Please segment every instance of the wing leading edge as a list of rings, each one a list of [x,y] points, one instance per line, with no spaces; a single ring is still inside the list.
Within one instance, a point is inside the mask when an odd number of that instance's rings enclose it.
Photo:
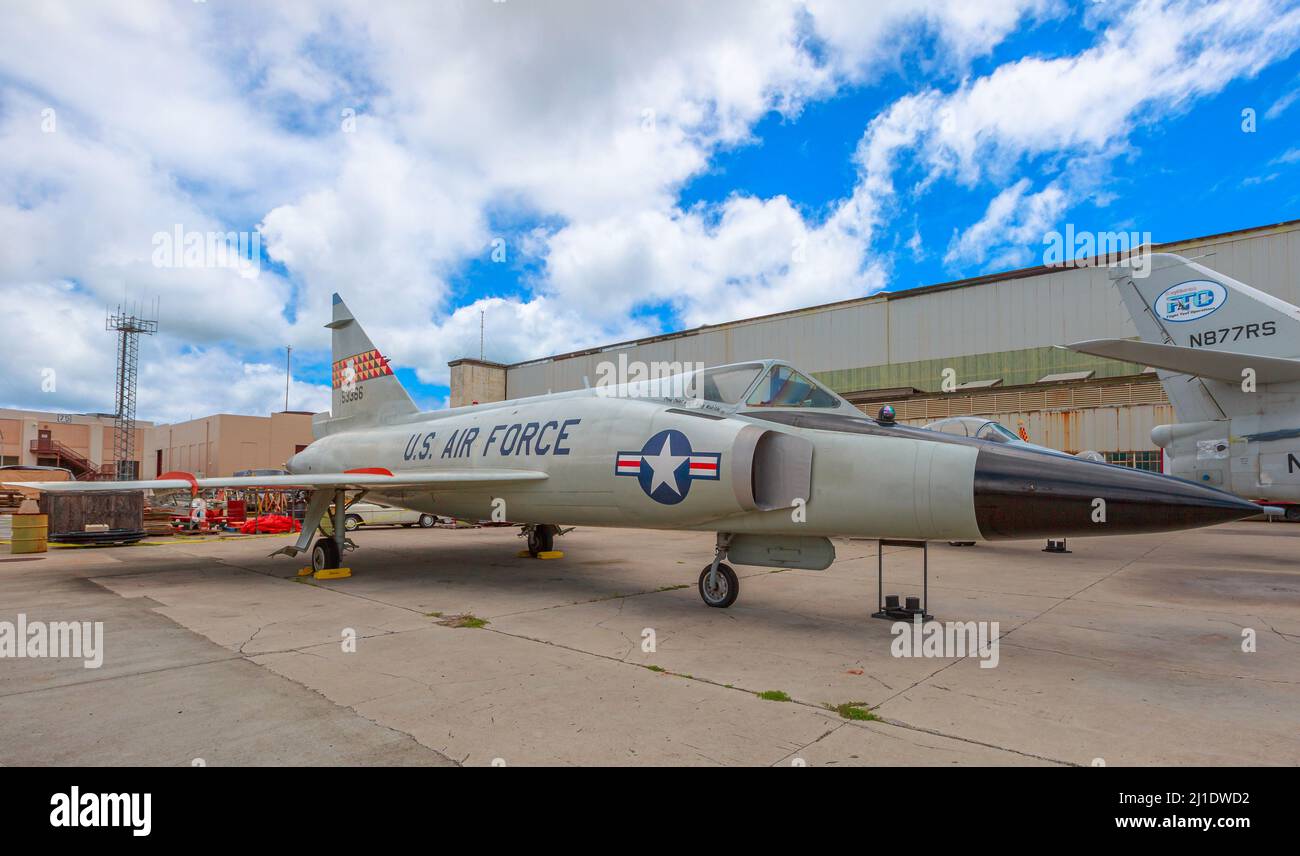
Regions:
[[[176,474],[183,477],[136,481],[0,482],[6,485],[51,492],[100,492],[118,490],[164,490],[198,488],[267,488],[308,489],[329,488],[356,489],[390,487],[463,488],[495,484],[540,481],[549,478],[545,472],[530,470],[502,469],[482,469],[413,473],[392,472],[375,470],[332,473],[242,477],[192,478],[185,474]]]

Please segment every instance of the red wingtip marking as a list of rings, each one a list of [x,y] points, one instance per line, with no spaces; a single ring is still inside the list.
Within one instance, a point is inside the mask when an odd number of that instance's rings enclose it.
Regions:
[[[346,470],[344,474],[369,474],[382,475],[391,477],[394,475],[389,469],[380,467],[373,467],[369,468],[358,468]]]
[[[180,479],[189,482],[191,488],[192,496],[197,495],[199,488],[195,476],[191,473],[183,471],[170,471],[159,476],[159,480],[172,479]]]

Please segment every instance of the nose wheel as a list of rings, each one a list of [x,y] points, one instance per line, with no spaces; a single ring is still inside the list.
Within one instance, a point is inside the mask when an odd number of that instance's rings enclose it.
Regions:
[[[701,572],[698,585],[700,595],[706,605],[717,608],[726,608],[734,603],[739,593],[739,580],[735,572],[728,564],[718,562],[715,569],[713,564],[706,566]]]

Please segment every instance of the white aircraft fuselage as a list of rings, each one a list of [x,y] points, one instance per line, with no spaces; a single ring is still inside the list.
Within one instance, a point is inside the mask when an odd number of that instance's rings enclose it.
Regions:
[[[369,496],[383,503],[458,518],[491,519],[503,500],[505,519],[522,522],[809,535],[850,535],[918,539],[973,540],[981,538],[973,504],[977,446],[921,440],[905,433],[858,434],[806,429],[753,417],[675,406],[668,401],[584,391],[453,410],[406,423],[324,437],[289,461],[293,473],[334,472],[362,466],[379,466],[395,472],[510,468],[545,472],[547,479],[478,489],[370,491]],[[765,487],[764,477],[781,474],[781,469],[793,469],[785,483]],[[800,458],[794,468],[781,455]],[[795,446],[774,447],[773,440]]]
[[[1300,503],[1300,308],[1190,260],[1171,254],[1153,254],[1148,265],[1149,276],[1139,277],[1127,267],[1114,268],[1112,276],[1138,332],[1140,340],[1098,339],[1069,345],[1073,350],[1154,366],[1180,422],[1153,428],[1151,439],[1164,453],[1168,472],[1198,483],[1223,488],[1243,497],[1263,502]],[[1288,518],[1300,519],[1300,506],[1288,509]]]

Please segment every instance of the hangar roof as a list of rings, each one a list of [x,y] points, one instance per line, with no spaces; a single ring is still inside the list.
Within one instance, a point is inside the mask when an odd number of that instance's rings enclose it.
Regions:
[[[1057,269],[1045,264],[1031,267],[987,274],[895,292],[883,291],[876,294],[709,325],[562,353],[504,365],[506,369],[539,364],[634,347],[698,335],[705,332],[721,330],[755,322],[794,316],[836,308],[874,302],[905,299],[943,291],[1036,276],[1051,272]],[[1267,225],[1257,226],[1168,242],[1152,244],[1151,252],[1174,252],[1186,245],[1278,230],[1284,230],[1300,226],[1300,218]],[[478,362],[464,359],[453,361],[452,365],[461,361]]]

